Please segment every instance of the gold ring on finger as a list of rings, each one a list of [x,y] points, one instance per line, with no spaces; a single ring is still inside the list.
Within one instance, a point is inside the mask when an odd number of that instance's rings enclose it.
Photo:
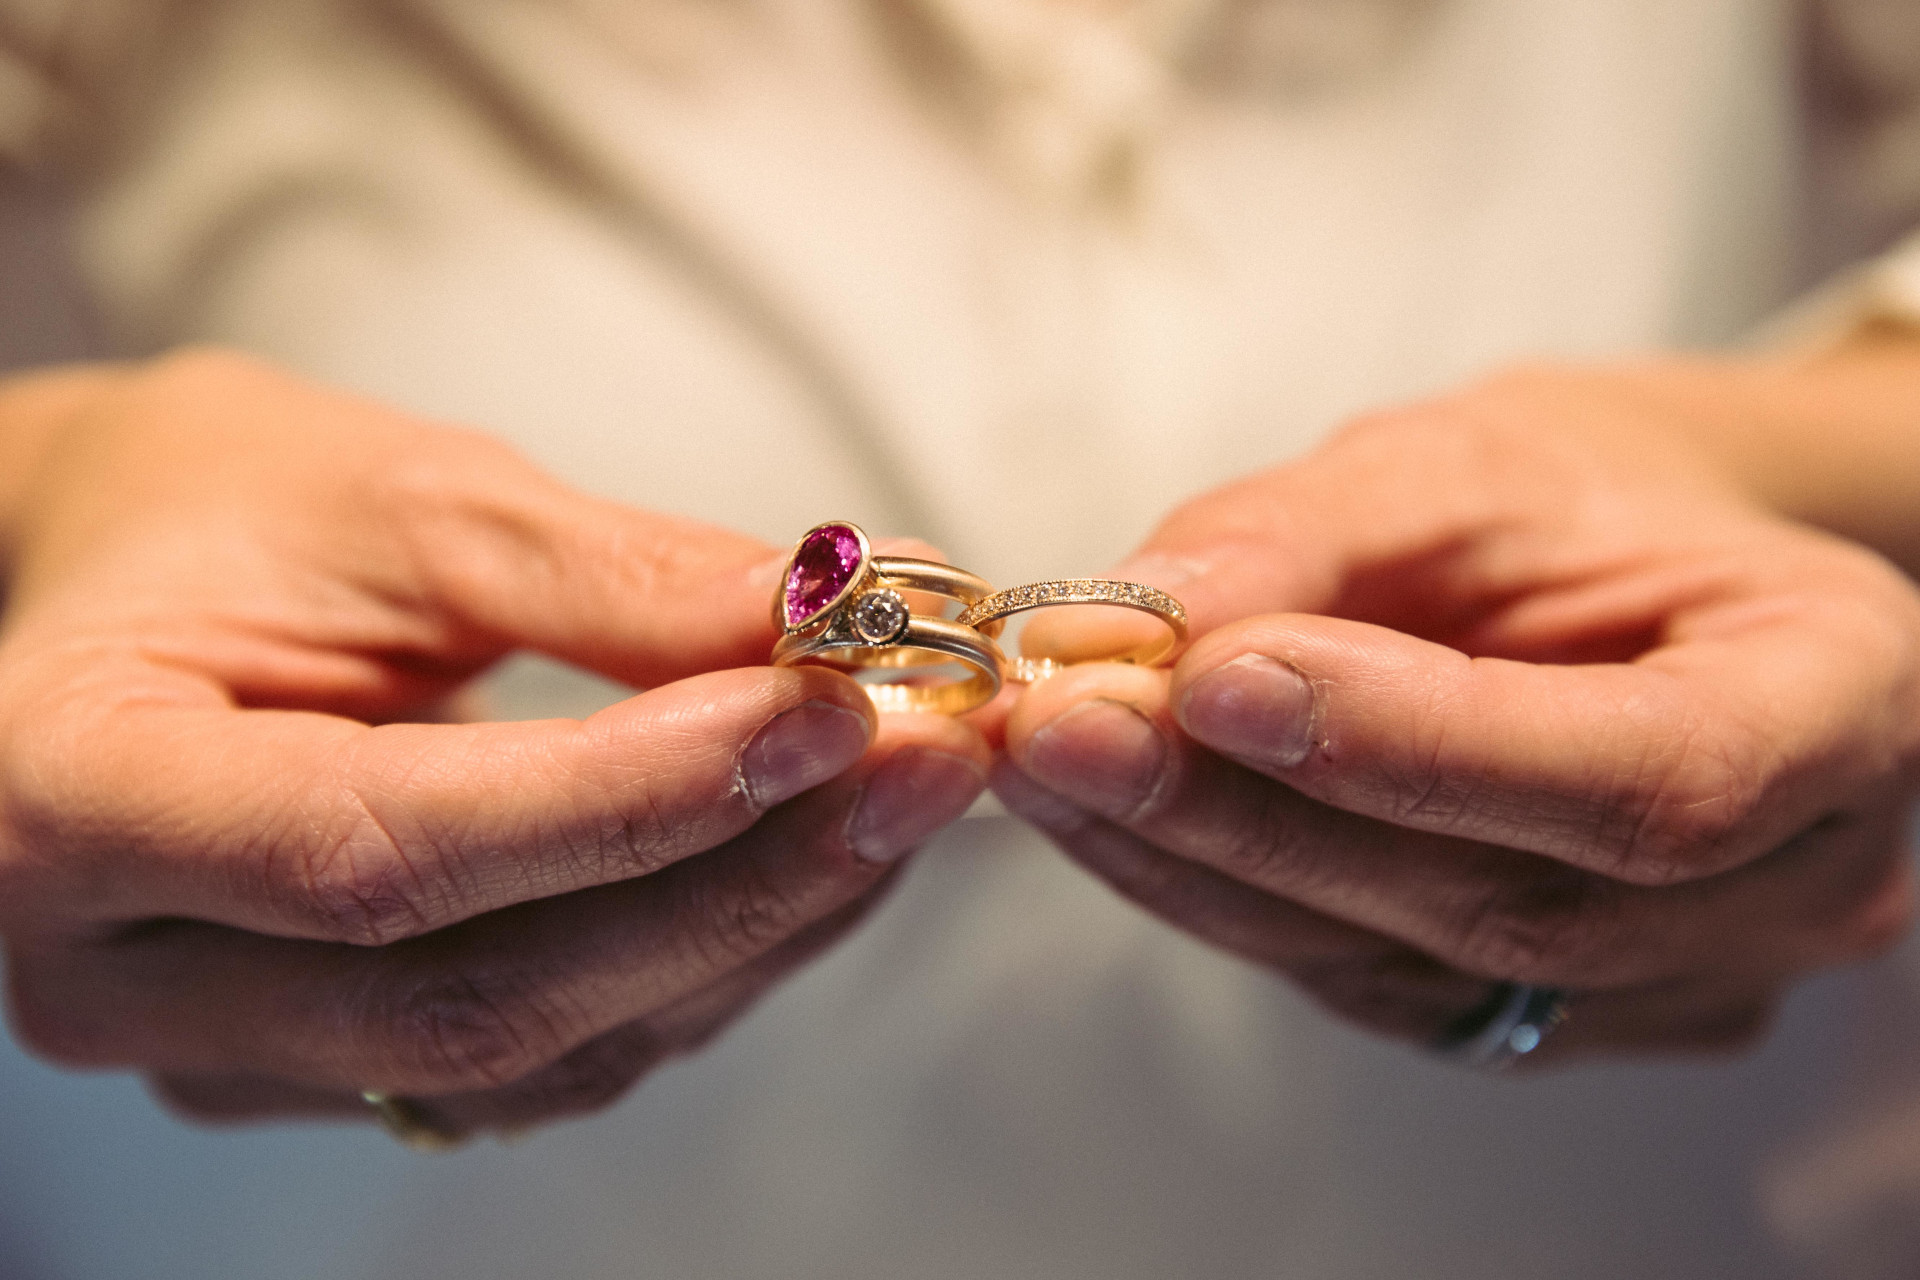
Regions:
[[[1000,591],[969,605],[955,621],[995,635],[1009,616],[1031,610],[1070,605],[1116,606],[1149,614],[1165,624],[1163,631],[1147,641],[1117,653],[1065,662],[1050,658],[1019,658],[1010,660],[1005,679],[1028,684],[1083,661],[1119,662],[1151,667],[1167,657],[1187,638],[1187,616],[1183,605],[1168,593],[1144,584],[1110,579],[1074,579],[1042,581]]]

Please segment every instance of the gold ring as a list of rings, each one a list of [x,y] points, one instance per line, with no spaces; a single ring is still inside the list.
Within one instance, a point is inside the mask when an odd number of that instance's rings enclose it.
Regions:
[[[433,1120],[419,1104],[405,1098],[366,1089],[360,1094],[387,1133],[397,1141],[415,1151],[428,1152],[446,1152],[462,1146],[469,1139],[467,1134]]]
[[[1120,580],[1079,579],[1044,581],[1004,590],[972,603],[957,617],[956,622],[996,635],[1007,617],[1030,610],[1067,605],[1102,605],[1123,607],[1152,615],[1166,625],[1167,633],[1129,650],[1096,660],[1152,666],[1171,654],[1187,637],[1187,616],[1183,604],[1165,592],[1143,584]],[[1011,661],[1004,677],[1011,682],[1032,683],[1078,662],[1061,662],[1048,658],[1033,659],[1023,657]]]
[[[993,639],[1000,625],[981,628],[913,612],[903,592],[930,594],[970,606],[990,596],[992,587],[977,575],[937,562],[903,557],[874,557],[864,531],[849,523],[835,521],[816,526],[797,542],[773,601],[774,620],[784,633],[771,654],[774,665],[821,664],[844,670],[902,674],[900,679],[863,684],[880,711],[929,711],[957,715],[991,701],[1001,688],[1005,659]],[[916,679],[913,669],[949,663],[967,668],[962,675],[927,682]]]

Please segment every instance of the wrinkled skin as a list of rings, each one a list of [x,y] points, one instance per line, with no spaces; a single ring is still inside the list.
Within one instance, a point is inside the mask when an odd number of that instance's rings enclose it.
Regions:
[[[1189,502],[1117,573],[1156,583],[1186,600],[1198,639],[1170,671],[1090,665],[1033,687],[1011,712],[995,791],[1088,870],[1169,923],[1288,975],[1333,1011],[1386,1034],[1428,1043],[1505,980],[1568,988],[1574,1016],[1530,1062],[1607,1050],[1649,1053],[1733,1048],[1751,1041],[1796,977],[1877,954],[1904,934],[1913,909],[1904,827],[1920,730],[1920,596],[1896,569],[1869,551],[1769,513],[1700,448],[1666,388],[1699,379],[1644,369],[1625,375],[1535,369],[1352,425],[1310,456]],[[1044,643],[1070,648],[1073,621],[1060,610]]]
[[[1535,1058],[1730,1047],[1750,1039],[1794,978],[1889,946],[1912,911],[1902,836],[1915,744],[1920,598],[1873,553],[1778,517],[1692,437],[1699,398],[1650,393],[1647,378],[1539,370],[1353,425],[1311,456],[1188,504],[1119,572],[1173,589],[1190,606],[1196,640],[1171,671],[1089,666],[1009,696],[971,720],[876,717],[855,684],[825,671],[764,668],[778,551],[745,538],[568,492],[495,443],[313,388],[229,355],[193,352],[148,366],[44,375],[0,388],[0,522],[10,587],[0,649],[0,908],[16,1033],[60,1062],[139,1069],[188,1114],[211,1120],[366,1113],[359,1089],[408,1095],[454,1131],[510,1129],[602,1106],[664,1059],[698,1045],[859,920],[903,857],[972,801],[1004,736],[995,789],[1084,866],[1172,924],[1290,976],[1343,1017],[1424,1042],[1506,979],[1572,989],[1575,1017]],[[513,649],[539,650],[648,690],[586,721],[448,724],[464,684]],[[1068,647],[1086,619],[1061,610],[1029,634]]]
[[[434,1126],[459,1131],[515,1128],[603,1105],[661,1060],[702,1043],[783,975],[846,932],[880,893],[899,858],[965,809],[984,785],[989,753],[972,729],[940,717],[877,718],[854,682],[822,670],[765,668],[779,552],[746,538],[571,493],[498,444],[313,388],[233,356],[193,352],[142,368],[47,375],[5,387],[0,418],[10,429],[9,603],[0,648],[0,911],[16,1032],[30,1048],[65,1064],[138,1068],[180,1109],[206,1119],[366,1112],[359,1089],[415,1096]],[[507,651],[537,649],[647,690],[583,722],[436,724],[461,686]]]

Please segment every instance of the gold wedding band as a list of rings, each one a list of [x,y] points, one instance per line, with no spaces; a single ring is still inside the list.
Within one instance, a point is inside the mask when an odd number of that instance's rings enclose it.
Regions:
[[[796,543],[773,599],[773,617],[783,634],[771,654],[775,665],[814,663],[852,672],[901,674],[901,679],[866,683],[867,692],[881,711],[931,711],[958,715],[991,701],[1005,681],[1029,683],[1077,663],[1029,658],[1008,659],[995,642],[1009,616],[1030,610],[1067,605],[1118,606],[1150,614],[1166,626],[1166,633],[1131,648],[1093,660],[1152,665],[1169,656],[1187,637],[1187,615],[1178,599],[1141,583],[1103,579],[1052,580],[995,592],[984,579],[948,564],[911,558],[874,556],[865,533],[850,522],[834,521],[815,526]],[[914,612],[904,592],[937,596],[964,606],[954,620]],[[915,670],[937,665],[958,666],[961,674],[928,678]]]
[[[1187,636],[1187,613],[1179,601],[1165,592],[1137,582],[1103,579],[1047,580],[998,592],[970,604],[955,621],[985,631],[991,627],[995,634],[1008,617],[1026,611],[1066,605],[1095,605],[1118,606],[1150,614],[1166,625],[1166,633],[1133,649],[1097,659],[1151,667],[1172,653]],[[1010,662],[1004,678],[1017,683],[1030,683],[1077,663],[1021,657]]]
[[[385,1131],[404,1146],[419,1152],[447,1152],[464,1145],[468,1139],[468,1135],[433,1120],[419,1104],[408,1099],[372,1090],[364,1090],[361,1095]]]
[[[898,679],[864,683],[878,710],[961,714],[989,702],[1000,690],[1005,660],[992,638],[999,627],[977,628],[913,611],[904,593],[928,594],[969,606],[991,595],[991,586],[975,574],[938,562],[903,557],[875,557],[864,532],[851,523],[836,521],[817,526],[801,537],[789,558],[773,603],[774,620],[784,633],[771,654],[774,665],[819,664],[843,670],[898,675]],[[915,669],[958,665],[959,675],[929,675]]]

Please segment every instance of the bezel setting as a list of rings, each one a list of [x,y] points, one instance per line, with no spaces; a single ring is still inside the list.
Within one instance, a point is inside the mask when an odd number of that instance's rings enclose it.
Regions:
[[[791,634],[806,631],[830,616],[865,586],[872,576],[872,550],[866,535],[858,526],[846,521],[828,521],[812,528],[798,540],[783,569],[781,587],[774,604],[774,620],[783,632]],[[831,596],[798,617],[793,616],[796,596],[795,575],[800,570],[803,558],[822,540],[844,533],[851,534],[858,547],[858,557],[850,569],[843,567],[835,571],[835,577],[844,572],[845,579]]]
[[[905,634],[911,621],[911,612],[904,597],[897,591],[884,587],[868,591],[858,597],[848,612],[852,629],[859,638],[875,646],[895,643]]]

